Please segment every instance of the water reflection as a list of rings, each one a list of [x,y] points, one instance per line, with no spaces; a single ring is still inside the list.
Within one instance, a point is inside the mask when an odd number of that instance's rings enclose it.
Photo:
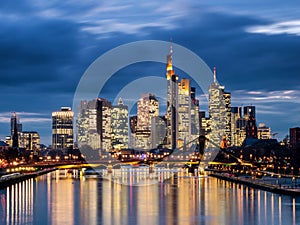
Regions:
[[[161,224],[205,224],[209,225],[226,224],[296,224],[300,222],[300,199],[288,196],[269,193],[261,190],[256,190],[243,185],[235,184],[213,178],[201,177],[187,177],[184,172],[179,172],[168,179],[162,179],[160,183],[140,186],[128,185],[123,185],[108,179],[88,179],[82,176],[78,172],[70,173],[63,171],[56,171],[35,179],[31,179],[12,186],[0,191],[0,224],[51,224],[56,225],[61,224],[65,225],[78,224]],[[135,177],[143,181],[141,176],[132,173],[124,175],[126,180],[134,182]],[[167,176],[165,171],[157,176]]]

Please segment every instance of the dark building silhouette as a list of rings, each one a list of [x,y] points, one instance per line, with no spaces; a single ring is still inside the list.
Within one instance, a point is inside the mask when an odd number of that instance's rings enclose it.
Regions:
[[[292,149],[296,149],[296,148],[300,147],[300,127],[296,127],[294,128],[290,128],[290,144]]]
[[[12,147],[14,148],[18,148],[19,146],[19,138],[20,134],[22,131],[22,125],[19,121],[19,119],[16,113],[14,112],[11,117],[11,131]]]
[[[256,120],[251,114],[248,120],[247,119],[246,132],[246,138],[257,138],[257,131]]]

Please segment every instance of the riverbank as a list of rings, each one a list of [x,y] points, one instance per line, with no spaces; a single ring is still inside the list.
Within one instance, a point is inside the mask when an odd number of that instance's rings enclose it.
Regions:
[[[247,185],[247,186],[279,194],[282,194],[296,196],[300,196],[300,186],[296,186],[291,183],[283,183],[281,179],[285,179],[283,178],[274,179],[271,181],[275,181],[276,182],[271,182],[267,180],[263,179],[255,179],[244,177],[235,177],[220,173],[211,173],[210,176],[214,177],[231,182]]]
[[[3,189],[14,184],[24,181],[28,179],[34,178],[41,175],[51,172],[56,170],[58,168],[51,168],[49,169],[44,169],[39,171],[28,173],[21,174],[17,176],[9,178],[4,180],[0,180],[0,189]]]

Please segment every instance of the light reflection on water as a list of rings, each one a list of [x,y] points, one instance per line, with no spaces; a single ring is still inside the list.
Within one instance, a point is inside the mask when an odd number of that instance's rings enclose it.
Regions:
[[[180,172],[175,176],[156,184],[139,186],[124,185],[105,179],[87,179],[81,176],[74,179],[72,174],[56,171],[12,186],[0,191],[0,224],[51,224],[55,225],[88,224],[165,224],[206,224],[210,225],[225,224],[300,224],[300,198],[295,198],[288,196],[275,194],[220,180],[210,177],[188,177]],[[162,173],[158,177],[167,176]],[[127,179],[133,179],[127,174]]]

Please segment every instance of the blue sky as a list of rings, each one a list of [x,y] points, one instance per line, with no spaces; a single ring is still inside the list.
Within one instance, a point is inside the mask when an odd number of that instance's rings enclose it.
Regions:
[[[278,138],[283,138],[288,132],[289,127],[300,126],[299,114],[300,110],[300,81],[299,77],[300,69],[299,57],[300,51],[300,6],[297,1],[242,1],[219,1],[179,0],[163,2],[159,1],[93,1],[32,1],[2,0],[0,7],[0,95],[1,99],[0,110],[0,138],[4,139],[9,133],[9,119],[12,112],[18,111],[24,130],[37,130],[41,135],[42,143],[51,144],[51,112],[57,110],[62,106],[71,106],[76,86],[87,67],[98,57],[110,49],[132,41],[153,39],[167,41],[172,38],[174,42],[188,48],[197,54],[212,68],[216,66],[218,70],[218,79],[232,95],[232,106],[251,105],[257,106],[257,120],[271,127],[273,132],[278,132]],[[134,79],[144,76],[147,70],[147,75],[164,76],[164,66],[147,64],[139,67],[124,69],[123,73],[128,73],[128,81],[114,76],[117,89]],[[110,88],[109,84],[104,92],[109,92]],[[201,108],[206,109],[204,101]]]

